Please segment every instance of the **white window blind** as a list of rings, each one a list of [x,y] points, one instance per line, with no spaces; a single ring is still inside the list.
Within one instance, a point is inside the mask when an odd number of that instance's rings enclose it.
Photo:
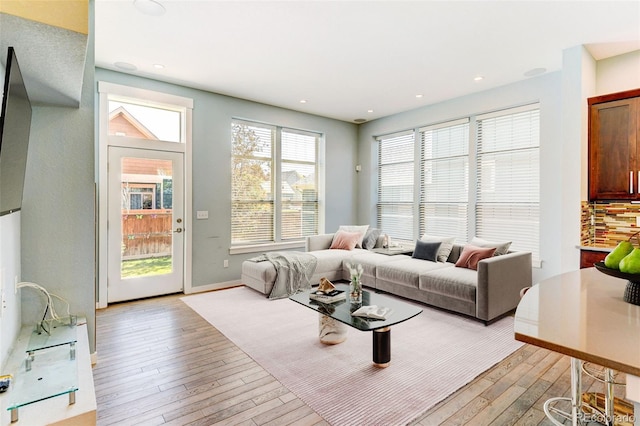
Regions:
[[[260,244],[284,241],[301,240],[304,236],[318,234],[318,149],[321,135],[311,133],[243,121],[233,120],[232,125],[232,245]]]
[[[414,180],[414,132],[405,132],[378,138],[379,146],[378,185],[378,227],[394,239],[412,241],[414,237],[413,226]]]
[[[254,125],[242,122],[233,122],[232,127],[232,211],[231,221],[232,244],[245,244],[253,242],[269,242],[275,240],[274,225],[274,182],[272,181],[274,166],[272,159],[274,151],[275,139],[275,128],[271,127]]]
[[[291,130],[283,130],[281,140],[281,206],[282,240],[300,239],[309,235],[314,235],[318,233],[318,202],[317,161],[318,135],[299,132]]]
[[[469,119],[465,119],[427,127],[420,129],[421,147],[421,165],[420,174],[421,178],[420,201],[420,234],[447,237],[454,236],[459,243],[467,241],[469,170]]]
[[[485,115],[477,117],[477,169],[476,236],[494,241],[512,241],[511,247],[515,250],[530,251],[534,260],[539,261],[539,201],[540,171],[539,134],[540,122],[538,104],[529,106]]]

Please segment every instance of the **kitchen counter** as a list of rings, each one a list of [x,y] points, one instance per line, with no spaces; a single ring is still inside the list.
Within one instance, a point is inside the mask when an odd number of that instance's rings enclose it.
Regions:
[[[608,253],[612,251],[615,247],[611,247],[593,246],[575,246],[579,249],[582,250],[598,252],[603,252]]]
[[[530,288],[523,297],[516,310],[514,322],[515,339],[572,357],[572,394],[576,400],[580,394],[580,371],[582,362],[586,361],[627,374],[627,399],[634,401],[636,412],[640,412],[640,322],[640,307],[623,301],[627,281],[603,274],[594,268],[587,268],[569,272],[544,280]]]

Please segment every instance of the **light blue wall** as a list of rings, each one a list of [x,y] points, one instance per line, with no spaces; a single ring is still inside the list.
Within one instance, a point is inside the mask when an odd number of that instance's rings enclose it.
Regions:
[[[79,108],[52,106],[33,106],[30,140],[21,217],[22,249],[22,280],[35,282],[70,302],[70,313],[87,316],[90,347],[91,352],[95,352],[95,276],[94,177],[94,60],[93,31],[90,32]],[[33,324],[38,316],[42,314],[42,297],[29,289],[22,289],[22,321],[26,324]],[[89,11],[93,14],[93,2]],[[93,17],[88,20],[93,26]]]
[[[97,68],[96,80],[162,92],[194,99],[193,120],[193,204],[192,209],[193,251],[192,285],[196,287],[239,280],[242,261],[256,254],[229,256],[230,238],[231,162],[230,123],[233,117],[324,133],[325,139],[326,182],[325,193],[325,230],[332,233],[339,225],[357,223],[357,184],[355,168],[357,161],[357,126],[353,124],[184,87]],[[199,210],[209,210],[209,220],[195,220],[195,213]],[[223,259],[229,259],[229,268],[223,268]]]

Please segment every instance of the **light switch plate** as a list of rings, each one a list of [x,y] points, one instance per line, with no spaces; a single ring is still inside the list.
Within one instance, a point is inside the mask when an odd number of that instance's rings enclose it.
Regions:
[[[640,227],[640,216],[637,216],[636,219],[636,225]]]
[[[197,211],[197,219],[208,219],[208,211]]]

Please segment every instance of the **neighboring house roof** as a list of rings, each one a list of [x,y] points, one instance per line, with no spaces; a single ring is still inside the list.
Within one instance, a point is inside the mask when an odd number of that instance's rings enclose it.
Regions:
[[[121,133],[127,136],[141,138],[149,140],[158,140],[158,137],[133,116],[133,115],[123,107],[121,106],[110,112],[109,117],[109,134],[116,134]]]

